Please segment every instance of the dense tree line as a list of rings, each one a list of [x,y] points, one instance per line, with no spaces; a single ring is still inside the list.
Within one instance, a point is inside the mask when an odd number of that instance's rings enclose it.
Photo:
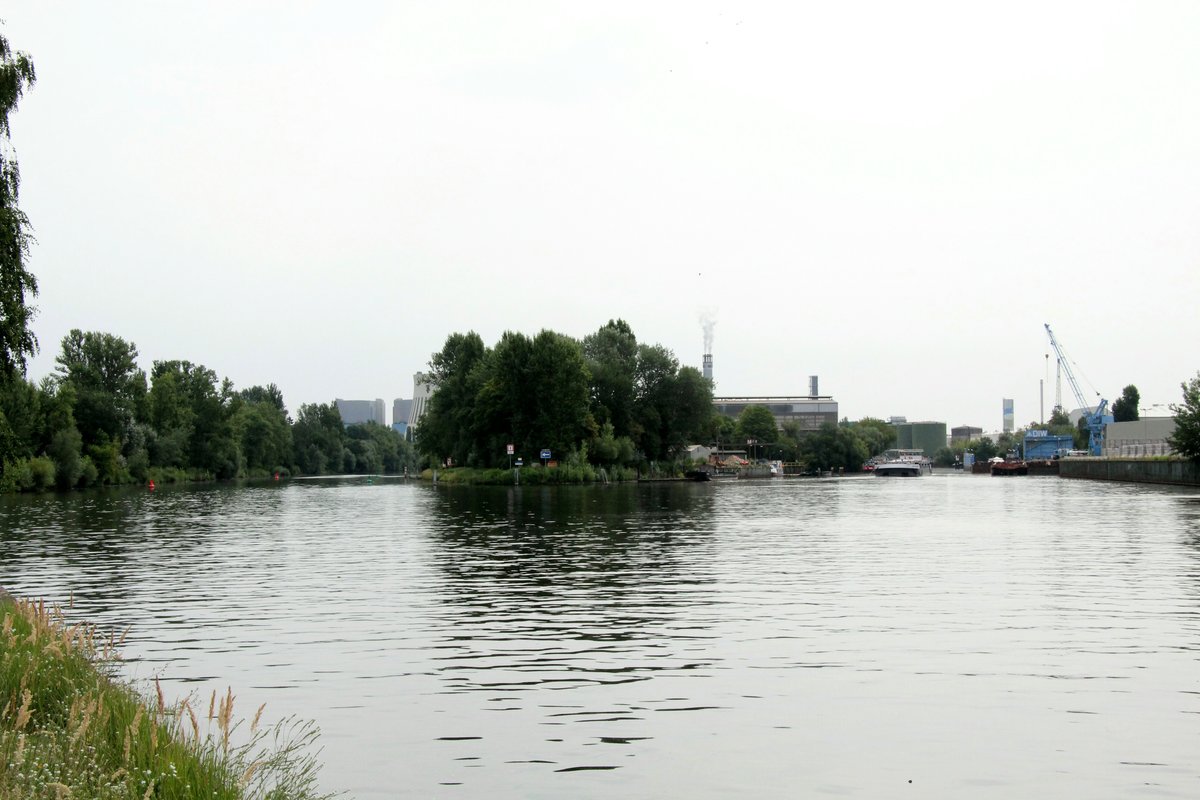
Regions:
[[[855,422],[844,419],[839,424],[827,423],[815,431],[803,429],[797,421],[787,421],[780,429],[769,409],[761,405],[748,405],[736,419],[717,415],[712,422],[711,440],[720,447],[747,448],[750,456],[768,459],[802,463],[815,470],[843,469],[857,472],[866,461],[895,446],[895,428],[883,420],[867,417]]]
[[[136,345],[112,334],[73,330],[63,339],[54,374],[35,385],[23,378],[7,379],[0,388],[0,486],[7,491],[184,479],[224,479],[280,473],[326,474],[392,472],[415,466],[412,446],[393,430],[375,424],[344,426],[334,403],[302,405],[294,422],[288,415],[281,392],[274,384],[239,390],[205,366],[182,360],[154,361],[149,377],[138,365]]]
[[[550,449],[555,458],[584,457],[592,464],[627,464],[676,458],[685,444],[706,440],[713,416],[711,384],[694,367],[681,366],[672,352],[662,346],[639,343],[629,325],[622,320],[612,320],[581,341],[547,329],[532,337],[510,330],[490,349],[475,332],[451,334],[430,363],[430,377],[436,388],[417,432],[417,448],[434,463],[487,468],[507,465],[506,444],[513,443],[516,454],[532,461],[542,449]]]

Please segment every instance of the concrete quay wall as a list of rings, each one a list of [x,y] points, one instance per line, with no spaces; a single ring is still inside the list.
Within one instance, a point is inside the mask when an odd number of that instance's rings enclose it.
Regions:
[[[1193,486],[1200,486],[1200,470],[1194,462],[1179,460],[1159,460],[1128,458],[1069,458],[1060,460],[1060,477],[1068,478]]]

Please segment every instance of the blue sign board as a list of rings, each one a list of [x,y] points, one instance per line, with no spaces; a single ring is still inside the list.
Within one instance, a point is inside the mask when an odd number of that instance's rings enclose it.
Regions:
[[[543,449],[540,453],[540,458],[543,460],[549,460],[552,456],[550,449]]]

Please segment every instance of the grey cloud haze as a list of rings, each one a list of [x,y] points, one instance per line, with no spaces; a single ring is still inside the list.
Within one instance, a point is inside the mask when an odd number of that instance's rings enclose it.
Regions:
[[[1047,376],[1046,409],[1052,404],[1054,375],[1042,324],[1049,321],[1088,381],[1112,400],[1128,382],[1141,388],[1144,409],[1179,399],[1178,383],[1200,369],[1200,225],[1200,5],[1191,2],[962,4],[672,3],[657,4],[220,2],[87,4],[21,0],[6,6],[4,34],[35,60],[39,80],[12,121],[25,207],[37,236],[31,266],[41,282],[33,378],[51,371],[59,340],[72,327],[109,331],[136,342],[144,360],[187,358],[245,385],[276,381],[289,403],[411,395],[411,378],[451,332],[475,329],[491,344],[505,330],[555,329],[581,338],[611,318],[626,318],[642,341],[660,342],[697,367],[703,351],[702,313],[715,318],[714,357],[718,394],[803,394],[813,373],[849,417],[896,415],[999,428],[1002,396],[1015,398],[1018,424],[1038,418],[1038,380]]]

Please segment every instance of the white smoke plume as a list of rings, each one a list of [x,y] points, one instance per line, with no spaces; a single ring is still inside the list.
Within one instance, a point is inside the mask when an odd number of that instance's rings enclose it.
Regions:
[[[712,353],[714,330],[716,323],[716,309],[703,309],[700,313],[699,320],[703,329],[704,345],[704,349],[703,353],[707,355]]]

